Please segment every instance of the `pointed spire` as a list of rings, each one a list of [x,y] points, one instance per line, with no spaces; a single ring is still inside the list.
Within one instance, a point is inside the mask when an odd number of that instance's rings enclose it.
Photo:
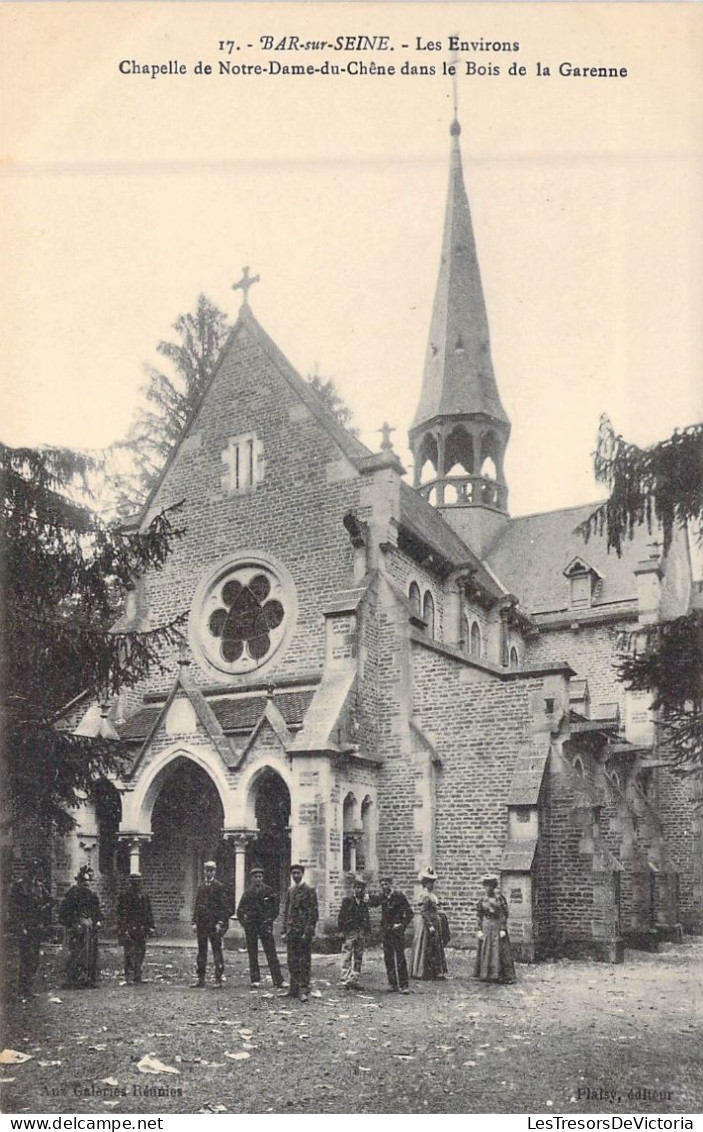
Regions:
[[[461,128],[456,116],[450,126],[451,144],[450,171],[440,267],[426,356],[421,396],[411,432],[439,417],[484,414],[509,427],[509,422],[501,402],[492,367],[488,322],[468,200],[464,184],[459,140]]]
[[[420,401],[408,438],[414,461],[414,487],[432,504],[477,553],[483,552],[508,516],[508,488],[505,476],[504,459],[510,433],[510,423],[501,402],[492,366],[488,322],[468,201],[464,185],[459,140],[462,131],[456,113],[450,127],[451,143],[450,171],[440,267],[431,322]]]

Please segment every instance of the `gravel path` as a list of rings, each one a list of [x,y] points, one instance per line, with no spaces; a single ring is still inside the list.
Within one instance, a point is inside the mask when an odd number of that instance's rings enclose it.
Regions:
[[[248,987],[245,954],[228,951],[228,981],[222,989],[190,990],[193,950],[150,948],[142,987],[121,985],[120,950],[102,947],[102,982],[96,991],[59,990],[58,953],[46,955],[38,997],[25,1003],[10,999],[4,1030],[4,1046],[32,1055],[24,1064],[0,1066],[2,1112],[167,1113],[171,1112],[456,1113],[693,1113],[703,1111],[703,1061],[700,1018],[703,939],[687,938],[682,945],[666,945],[658,955],[627,951],[623,966],[564,961],[519,967],[516,987],[487,986],[471,979],[468,953],[448,951],[451,979],[445,984],[414,983],[410,997],[387,993],[380,951],[370,951],[365,958],[363,993],[338,988],[338,956],[313,957],[314,996],[306,1004],[274,996],[270,982],[254,993]],[[147,1055],[178,1072],[143,1073],[137,1065]]]

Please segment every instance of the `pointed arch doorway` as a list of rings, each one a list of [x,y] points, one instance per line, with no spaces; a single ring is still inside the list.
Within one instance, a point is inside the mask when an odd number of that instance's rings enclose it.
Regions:
[[[164,933],[177,937],[189,935],[195,893],[203,875],[203,862],[212,857],[218,864],[218,877],[227,888],[231,887],[233,866],[232,853],[223,840],[224,811],[218,790],[210,776],[188,756],[178,756],[169,763],[158,778],[158,789],[151,815],[151,838],[143,851],[145,876],[157,924]]]
[[[252,807],[257,831],[247,848],[246,859],[247,874],[253,865],[260,865],[264,870],[264,882],[280,894],[282,904],[289,884],[289,873],[291,861],[290,824],[291,812],[291,799],[288,787],[281,776],[272,767],[265,767],[250,786]]]

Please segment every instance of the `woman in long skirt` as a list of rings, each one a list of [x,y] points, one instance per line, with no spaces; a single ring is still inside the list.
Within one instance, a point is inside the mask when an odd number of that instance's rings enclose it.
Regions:
[[[101,919],[100,903],[97,895],[90,890],[89,885],[93,878],[93,873],[89,866],[83,866],[76,876],[76,884],[67,891],[59,911],[59,920],[67,928],[66,937],[68,955],[66,967],[66,985],[72,987],[95,987],[98,979],[98,931]]]
[[[489,982],[514,983],[516,978],[507,928],[508,912],[507,900],[498,889],[498,876],[491,874],[485,876],[482,881],[485,891],[477,905],[478,927],[477,935],[478,943],[474,974],[479,979]]]
[[[447,968],[442,935],[442,924],[438,898],[433,891],[437,878],[434,868],[428,867],[418,875],[423,888],[414,923],[414,936],[411,955],[410,973],[413,978],[428,980],[447,979]]]

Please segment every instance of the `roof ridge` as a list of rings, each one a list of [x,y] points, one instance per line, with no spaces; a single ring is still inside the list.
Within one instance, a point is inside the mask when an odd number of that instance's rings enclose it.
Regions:
[[[525,515],[513,516],[509,516],[509,524],[513,524],[526,519],[536,518],[548,515],[551,515],[589,508],[597,508],[607,501],[605,498],[597,501],[586,503],[569,505],[569,506],[542,511],[529,513]]]

